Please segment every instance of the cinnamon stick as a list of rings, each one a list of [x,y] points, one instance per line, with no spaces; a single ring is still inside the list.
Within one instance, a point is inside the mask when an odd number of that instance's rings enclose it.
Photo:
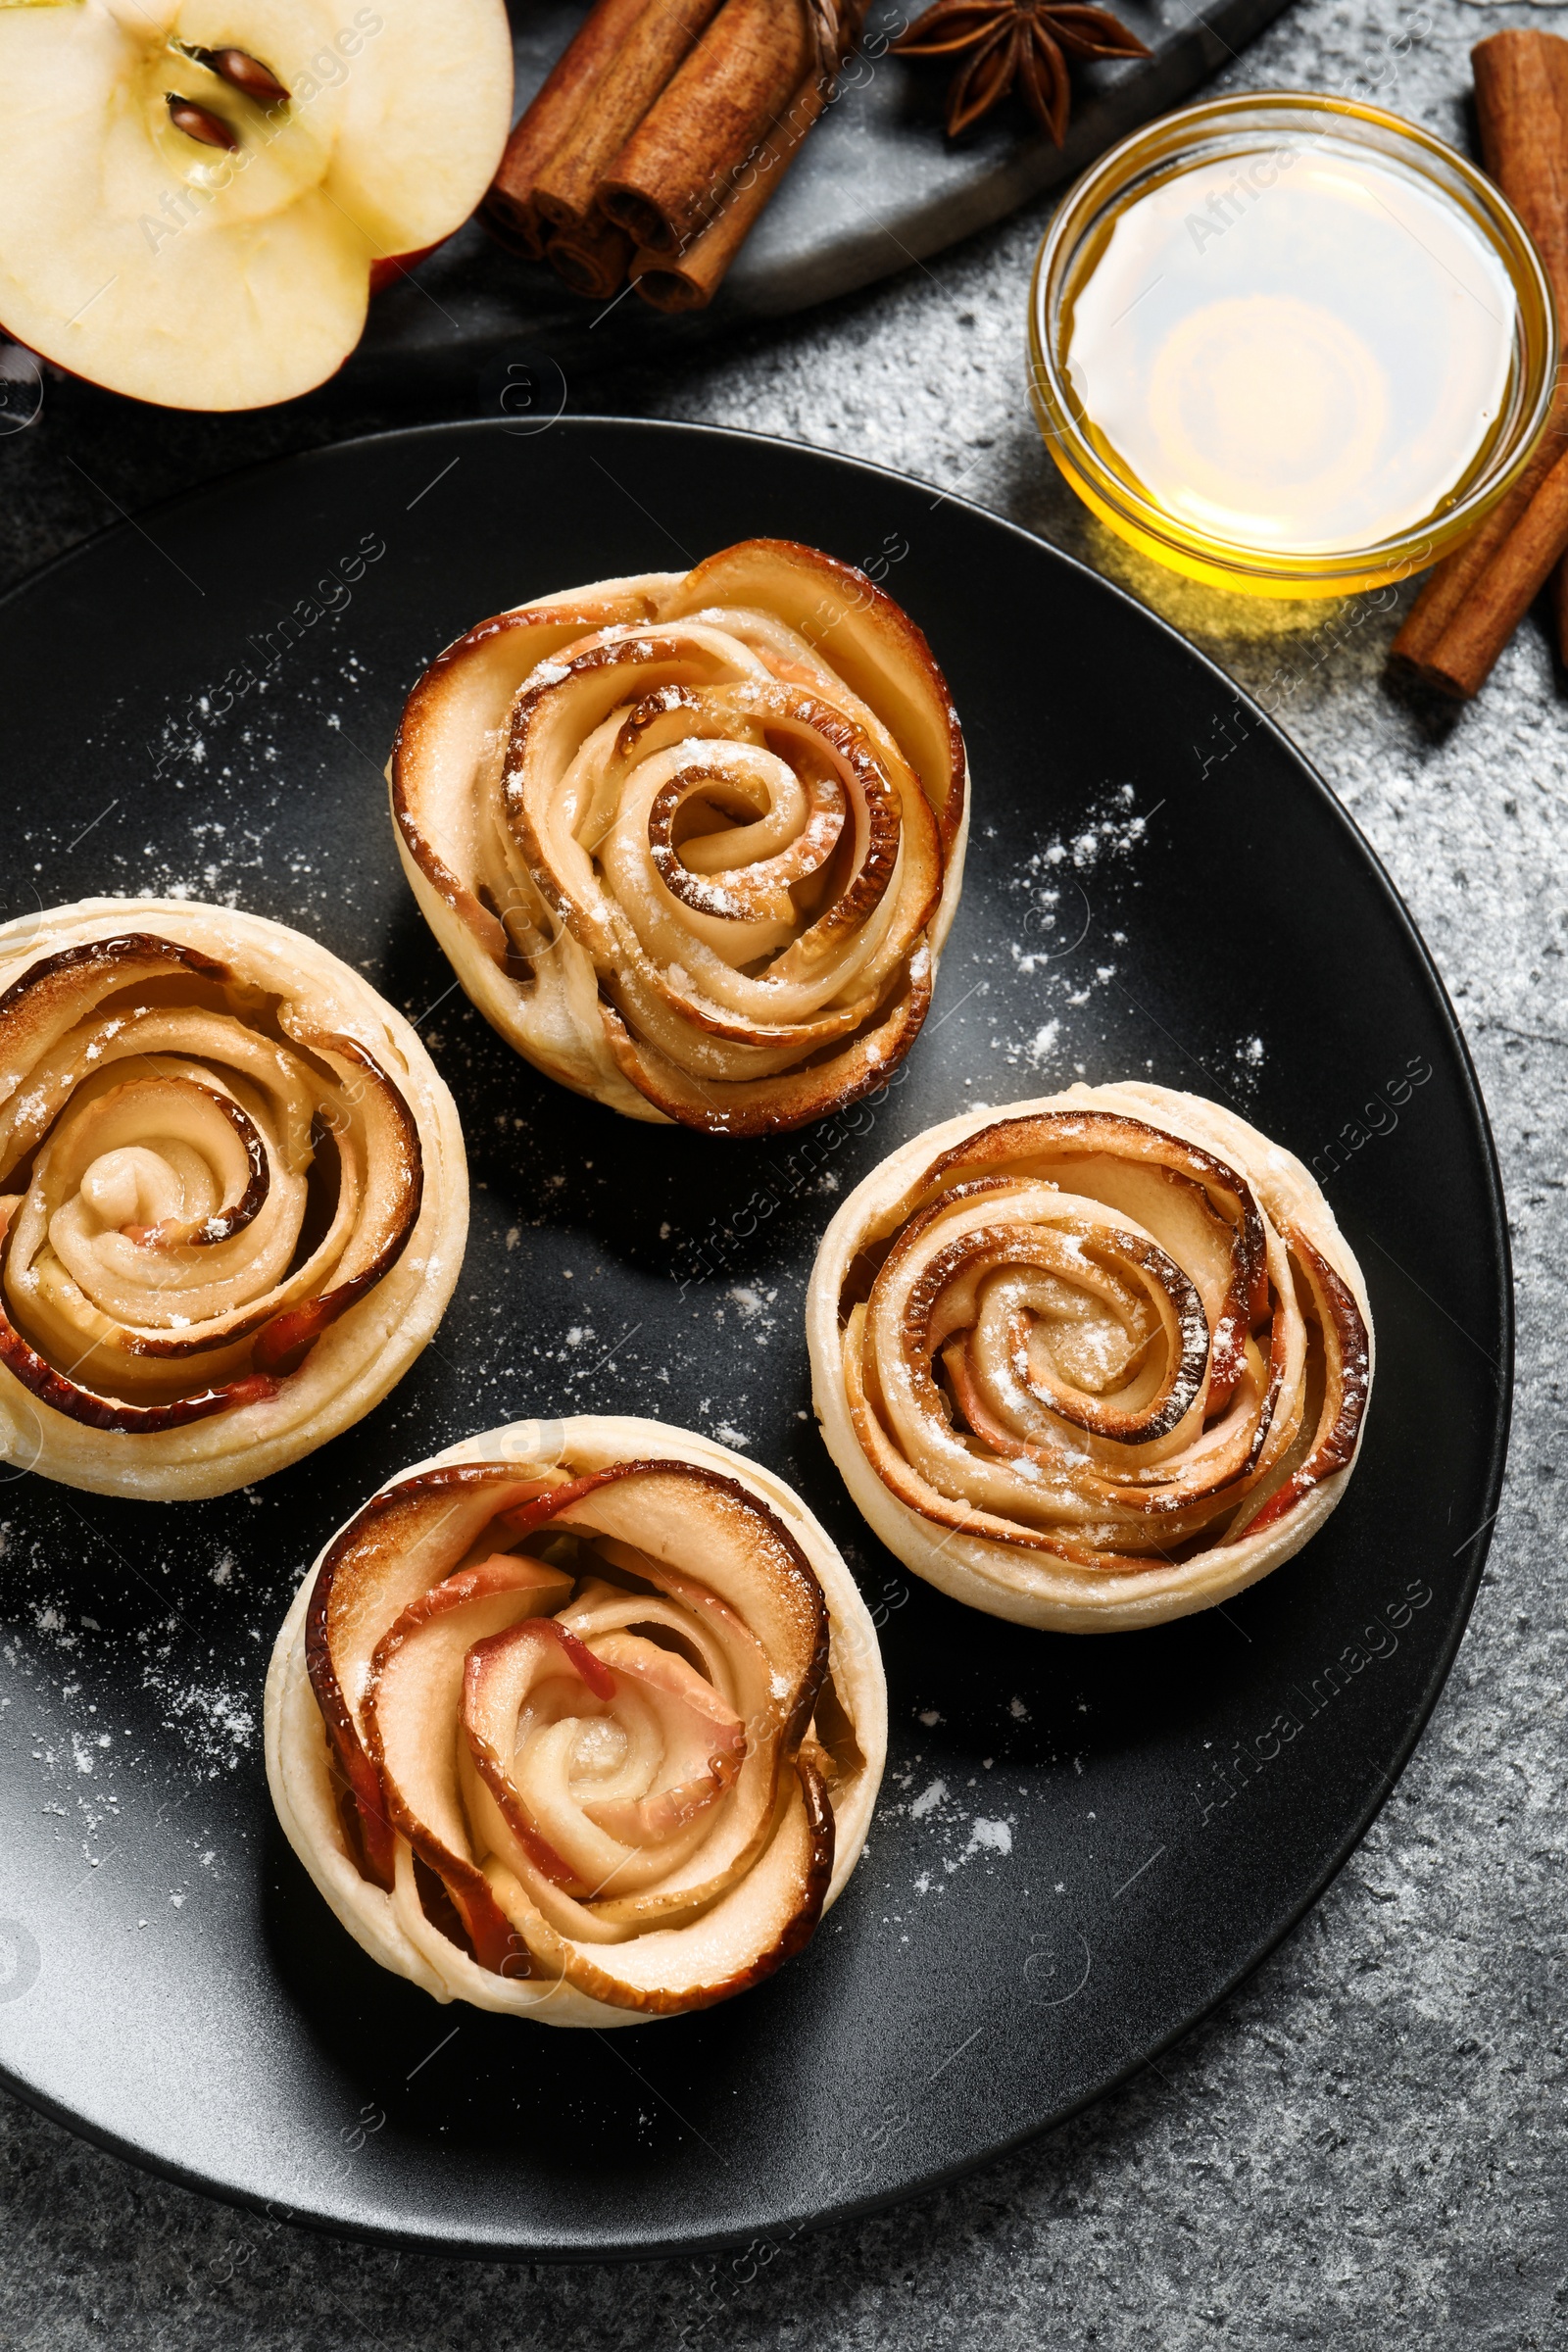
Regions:
[[[1517,211],[1537,246],[1554,294],[1560,337],[1568,354],[1568,43],[1557,36],[1504,31],[1478,45],[1472,56],[1483,156],[1488,170]],[[1566,554],[1551,576],[1555,631],[1561,657],[1568,663],[1568,558]],[[1552,419],[1559,432],[1568,433],[1568,384],[1559,387],[1560,414]]]
[[[619,0],[617,11],[618,37],[609,55],[604,56],[579,108],[551,154],[534,173],[532,199],[539,218],[553,227],[578,227],[591,217],[602,178],[719,12],[720,0],[642,0],[640,7],[628,8]],[[618,0],[603,0],[607,12]]]
[[[1568,452],[1559,451],[1523,514],[1510,532],[1501,553],[1479,579],[1419,671],[1425,682],[1453,697],[1468,698],[1478,691],[1501,651],[1568,547]]]
[[[1561,316],[1568,318],[1568,40],[1540,30],[1502,30],[1478,43],[1472,52],[1477,110],[1485,167],[1522,220],[1540,253]]]
[[[487,224],[503,243],[532,259],[541,257],[546,230],[534,200],[540,172],[565,139],[639,20],[649,12],[650,0],[599,0],[516,123],[481,209]]]
[[[568,225],[550,232],[543,254],[570,290],[592,300],[609,300],[624,284],[633,250],[631,239],[612,222],[592,218],[578,225]]]
[[[1568,507],[1545,487],[1556,478],[1568,430],[1568,377],[1560,380],[1545,433],[1519,480],[1471,538],[1434,569],[1394,643],[1393,657],[1400,665],[1440,692],[1466,699],[1478,691],[1529,605],[1568,547]],[[1540,31],[1503,30],[1475,45],[1472,57],[1484,161],[1539,247],[1554,298],[1560,333],[1568,340],[1568,41]],[[1560,506],[1561,537],[1543,563],[1542,556]],[[1559,574],[1557,592],[1560,626],[1568,616],[1568,593]]]
[[[1477,641],[1467,618],[1478,602],[1502,610],[1510,600],[1507,577],[1512,541],[1561,451],[1561,426],[1555,407],[1552,419],[1521,476],[1470,538],[1437,565],[1410,610],[1391,649],[1391,658],[1410,674],[1437,691],[1466,699],[1478,692],[1506,643],[1515,621],[1488,647]],[[1447,648],[1451,632],[1464,631],[1473,649],[1462,669]],[[1499,600],[1495,582],[1502,573],[1504,593]]]
[[[1568,41],[1544,33],[1501,32],[1479,45],[1473,54],[1483,155],[1488,170],[1518,212],[1539,250],[1555,297],[1560,337],[1568,351]],[[1568,662],[1568,559],[1567,555],[1553,573],[1552,590],[1557,642],[1563,662]],[[1568,416],[1553,420],[1568,431]]]
[[[637,294],[656,309],[668,313],[691,312],[708,306],[742,243],[779,185],[807,134],[825,108],[831,86],[823,74],[814,70],[798,87],[782,120],[735,175],[735,193],[715,220],[674,254],[637,253],[630,267]]]
[[[608,168],[598,192],[601,209],[650,254],[670,255],[732,207],[736,175],[772,129],[816,60],[816,44],[803,0],[727,0]]]

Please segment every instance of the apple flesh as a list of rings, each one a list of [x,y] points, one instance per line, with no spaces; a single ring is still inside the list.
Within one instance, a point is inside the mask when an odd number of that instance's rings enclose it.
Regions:
[[[464,1684],[466,1655],[471,1646],[564,1600],[571,1582],[538,1561],[500,1553],[447,1579],[405,1609],[373,1652],[365,1701],[366,1726],[391,1821],[447,1886],[482,1964],[501,1972],[515,1945],[510,1924],[497,1908],[483,1873],[472,1859],[460,1791],[457,1751],[452,1735]]]
[[[513,51],[504,0],[46,0],[0,10],[0,328],[50,361],[105,387],[175,409],[238,410],[294,398],[331,376],[360,340],[371,286],[399,274],[463,224],[490,182],[511,125]]]

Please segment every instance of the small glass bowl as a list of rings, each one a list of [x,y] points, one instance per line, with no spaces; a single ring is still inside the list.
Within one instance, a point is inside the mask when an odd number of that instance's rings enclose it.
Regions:
[[[1533,241],[1497,189],[1464,157],[1417,125],[1355,101],[1290,91],[1250,93],[1206,101],[1165,116],[1113,147],[1068,193],[1042,244],[1030,293],[1031,399],[1051,455],[1076,493],[1112,530],[1163,564],[1233,592],[1298,598],[1345,595],[1408,576],[1440,559],[1477,526],[1521,471],[1548,419],[1557,376],[1558,339],[1551,292]],[[1100,436],[1067,373],[1067,346],[1074,303],[1106,249],[1114,220],[1133,196],[1200,163],[1240,159],[1306,140],[1319,150],[1369,151],[1460,210],[1506,270],[1517,302],[1512,357],[1499,421],[1468,469],[1425,519],[1374,545],[1298,554],[1230,542],[1158,506]]]

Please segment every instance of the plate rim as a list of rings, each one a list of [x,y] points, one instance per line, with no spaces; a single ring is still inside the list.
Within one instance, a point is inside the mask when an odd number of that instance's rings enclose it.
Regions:
[[[1194,662],[1249,715],[1250,732],[1266,731],[1346,834],[1379,888],[1386,911],[1429,982],[1458,1059],[1463,1103],[1480,1143],[1500,1344],[1484,1492],[1492,1513],[1478,1536],[1448,1636],[1419,1693],[1390,1775],[1376,1787],[1337,1849],[1297,1906],[1256,1944],[1211,1996],[1139,2055],[1059,2111],[960,2159],[929,2168],[891,2190],[845,2198],[781,2219],[762,2235],[778,2245],[921,2200],[1062,2128],[1114,2092],[1216,2012],[1299,1926],[1354,1853],[1391,1797],[1427,1729],[1466,1634],[1492,1547],[1507,1465],[1515,1377],[1516,1310],[1505,1195],[1493,1128],[1471,1051],[1436,958],[1375,847],[1306,752],[1217,661],[1121,584],[1027,527],[927,478],[812,443],[738,426],[593,412],[562,414],[537,439],[563,429],[588,438],[605,427],[699,442],[718,440],[786,451],[914,492],[940,491],[939,499],[1006,533],[1137,614]],[[440,2259],[503,2265],[653,2262],[719,2254],[747,2241],[746,2228],[595,2245],[482,2241],[343,2219],[267,2198],[138,2147],[109,2129],[88,2122],[0,2063],[0,2087],[79,2139],[192,2193],[340,2242],[389,2246]],[[150,534],[142,526],[259,477],[292,473],[383,444],[464,437],[515,438],[499,419],[437,418],[347,435],[230,468],[91,532],[0,593],[0,617],[18,601],[116,537]]]

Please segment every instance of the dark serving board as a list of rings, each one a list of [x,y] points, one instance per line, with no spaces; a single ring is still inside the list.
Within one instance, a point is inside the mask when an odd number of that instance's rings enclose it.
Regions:
[[[1063,2118],[1178,2036],[1261,1957],[1321,1890],[1382,1804],[1444,1681],[1477,1586],[1500,1487],[1512,1358],[1506,1230],[1487,1120],[1447,1000],[1406,913],[1353,824],[1298,754],[1211,665],[1125,595],[1017,529],[916,483],[805,449],[712,430],[579,419],[533,437],[479,423],[359,441],[237,477],[102,537],[13,595],[0,621],[6,913],[107,890],[221,897],[316,933],[417,1017],[460,1102],[475,1184],[468,1262],[436,1345],[361,1427],[251,1493],[166,1508],[87,1497],[16,1474],[0,1498],[0,2076],[73,2129],[180,2180],[288,2218],[415,2245],[516,2257],[637,2254],[763,2240],[919,2190]],[[710,2013],[602,2037],[443,2007],[373,1966],[328,1915],[272,1822],[258,1729],[267,1654],[299,1576],[326,1535],[398,1467],[503,1420],[577,1409],[646,1411],[736,1441],[795,1482],[846,1550],[881,1626],[893,1718],[888,1773],[867,1854],[813,1945],[764,1987]],[[945,665],[971,743],[976,813],[965,894],[925,1035],[885,1096],[798,1139],[749,1146],[625,1123],[537,1078],[456,994],[396,865],[380,770],[406,687],[444,642],[494,608],[601,575],[676,564],[750,532],[801,537],[885,571]],[[905,1575],[858,1522],[810,1423],[801,1299],[818,1235],[841,1193],[894,1145],[961,1106],[1047,1092],[1140,1072],[1227,1101],[1318,1167],[1371,1287],[1380,1360],[1364,1453],[1347,1500],[1307,1551],[1227,1608],[1144,1634],[1076,1640],[1029,1633],[963,1609]],[[294,642],[267,682],[220,713],[214,689],[342,557],[382,542],[348,602]]]
[[[1152,52],[1148,61],[1083,67],[1067,141],[1058,151],[1014,100],[955,142],[942,129],[946,68],[889,57],[885,43],[921,11],[917,0],[872,0],[863,54],[848,68],[840,96],[808,140],[708,313],[682,320],[655,317],[633,296],[611,309],[568,295],[550,270],[510,257],[473,221],[403,284],[375,298],[366,337],[336,384],[346,391],[451,380],[471,369],[488,407],[496,404],[487,368],[509,353],[581,364],[620,355],[649,356],[757,317],[794,312],[891,274],[996,221],[1042,189],[1066,181],[1136,125],[1187,99],[1289,4],[1283,0],[1117,0],[1117,12]],[[536,89],[585,13],[580,0],[514,0],[518,110]]]

